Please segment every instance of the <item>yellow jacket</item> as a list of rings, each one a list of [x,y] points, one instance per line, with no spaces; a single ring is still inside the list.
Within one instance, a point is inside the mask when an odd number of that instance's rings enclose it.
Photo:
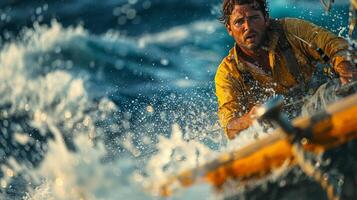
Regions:
[[[231,49],[228,55],[222,61],[217,70],[215,78],[216,92],[218,100],[218,114],[221,124],[225,131],[228,123],[232,118],[241,116],[247,112],[262,98],[277,93],[283,94],[289,89],[297,85],[297,80],[289,71],[287,67],[287,62],[280,49],[278,43],[280,35],[278,30],[272,28],[268,28],[267,37],[269,41],[269,62],[271,73],[266,73],[258,68],[249,67],[247,63],[240,60],[237,54],[237,50],[236,46]],[[311,78],[317,62],[321,61],[320,55],[316,52],[316,48],[312,48],[307,44],[298,39],[298,37],[321,48],[331,59],[332,64],[337,72],[340,70],[335,68],[340,63],[347,60],[346,50],[348,49],[348,44],[345,40],[318,26],[303,20],[290,18],[286,18],[280,20],[284,33],[299,66],[299,70],[303,75],[304,82],[308,82]],[[249,85],[242,79],[243,74],[250,74],[256,83]]]

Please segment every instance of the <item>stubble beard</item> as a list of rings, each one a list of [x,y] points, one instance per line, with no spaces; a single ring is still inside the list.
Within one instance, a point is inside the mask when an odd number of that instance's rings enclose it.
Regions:
[[[246,48],[245,49],[252,52],[257,52],[264,44],[265,39],[266,41],[266,33],[264,33],[259,39],[258,37],[258,41],[256,43],[250,44],[244,44],[240,47],[242,48]]]

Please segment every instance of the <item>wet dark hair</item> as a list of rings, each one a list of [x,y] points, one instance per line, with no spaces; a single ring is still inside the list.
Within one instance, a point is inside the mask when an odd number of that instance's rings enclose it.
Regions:
[[[268,17],[268,12],[266,0],[224,0],[222,6],[222,14],[220,18],[219,16],[219,21],[225,24],[226,25],[228,24],[230,15],[231,15],[235,5],[241,5],[248,4],[252,4],[252,8],[262,11],[264,17]]]

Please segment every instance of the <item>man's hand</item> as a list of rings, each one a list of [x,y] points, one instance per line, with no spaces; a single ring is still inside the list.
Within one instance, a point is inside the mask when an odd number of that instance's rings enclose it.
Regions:
[[[251,121],[255,120],[257,117],[256,113],[258,109],[260,106],[261,105],[256,105],[252,107],[252,108],[248,113],[250,117]]]
[[[340,78],[341,84],[344,85],[353,81],[357,79],[357,69],[355,65],[350,62],[348,62],[346,61],[339,64],[335,69],[338,74],[339,74]]]
[[[252,125],[254,119],[255,121],[256,117],[256,112],[259,106],[260,105],[254,105],[249,112],[242,116],[238,118],[234,118],[231,120],[229,122],[227,126],[227,135],[229,139],[234,139],[237,134],[245,129],[246,129]]]

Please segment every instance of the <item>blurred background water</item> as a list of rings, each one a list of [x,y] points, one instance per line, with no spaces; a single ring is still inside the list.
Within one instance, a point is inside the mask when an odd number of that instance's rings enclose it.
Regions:
[[[221,2],[217,0],[98,0],[40,0],[36,1],[2,0],[0,4],[0,143],[0,199],[134,199],[157,199],[155,191],[164,177],[195,166],[215,157],[219,152],[239,147],[254,139],[252,135],[235,143],[227,143],[217,121],[213,79],[217,66],[233,44],[222,25],[217,21]],[[343,36],[347,34],[348,1],[338,1],[330,14],[326,14],[318,1],[270,0],[269,5],[272,18],[298,17],[310,20]],[[181,191],[170,199],[216,199],[209,186],[200,185],[187,190]]]

